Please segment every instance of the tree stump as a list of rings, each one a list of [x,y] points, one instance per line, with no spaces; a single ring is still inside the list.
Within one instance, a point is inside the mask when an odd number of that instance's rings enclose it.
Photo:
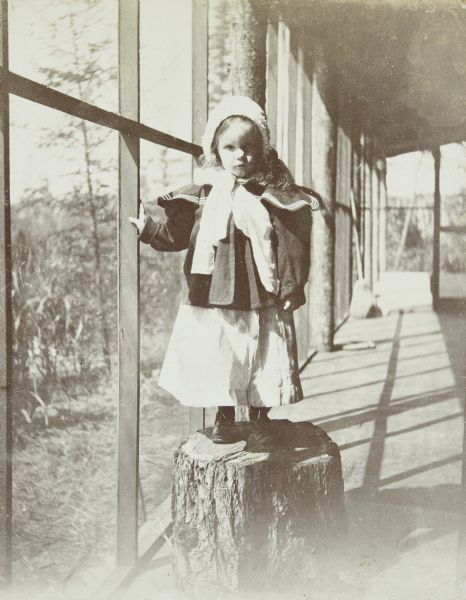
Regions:
[[[197,432],[184,441],[176,452],[172,503],[174,570],[179,588],[189,591],[191,597],[216,598],[233,593],[243,594],[269,590],[277,592],[294,589],[311,590],[315,582],[331,569],[333,553],[345,536],[346,524],[340,454],[337,446],[324,431],[310,423],[294,423],[283,421],[272,421],[270,435],[263,440],[252,423],[236,423],[242,441],[233,444],[217,445],[211,441],[211,428]]]

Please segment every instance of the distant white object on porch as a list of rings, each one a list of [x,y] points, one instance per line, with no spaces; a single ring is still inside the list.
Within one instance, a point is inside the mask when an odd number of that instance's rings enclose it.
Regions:
[[[380,274],[380,278],[376,285],[374,290],[378,298],[377,304],[381,310],[383,314],[388,314],[391,310],[407,309],[423,306],[432,306],[432,296],[430,288],[430,273],[424,272],[404,271],[406,272],[385,272]]]

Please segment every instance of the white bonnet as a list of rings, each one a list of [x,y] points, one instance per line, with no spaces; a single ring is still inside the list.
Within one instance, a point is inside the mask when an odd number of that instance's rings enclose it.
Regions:
[[[220,124],[227,118],[233,116],[242,116],[251,120],[258,128],[261,134],[263,143],[264,151],[270,147],[270,135],[265,114],[261,107],[249,97],[241,96],[225,96],[215,107],[209,114],[206,127],[202,137],[202,146],[204,155],[210,155],[212,142],[216,131]]]

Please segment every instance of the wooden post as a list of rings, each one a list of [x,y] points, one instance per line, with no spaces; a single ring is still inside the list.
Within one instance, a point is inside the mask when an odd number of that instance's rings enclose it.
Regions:
[[[232,63],[230,77],[233,94],[248,96],[265,109],[266,99],[266,75],[267,71],[266,48],[268,29],[267,15],[269,10],[266,0],[231,0],[234,6],[232,27],[230,32],[232,53]],[[236,413],[236,419],[249,419],[246,407],[238,407]]]
[[[232,28],[231,37],[233,62],[230,74],[233,93],[250,97],[263,107],[265,107],[266,81],[266,56],[267,14],[268,10],[267,3],[263,0],[232,0],[234,7],[233,13],[234,17]]]
[[[386,269],[386,228],[387,206],[387,194],[386,171],[386,159],[382,159],[382,166],[380,172],[381,177],[379,182],[380,188],[380,207],[379,230],[379,270],[382,274]]]
[[[287,159],[286,163],[298,184],[303,185],[303,143],[304,133],[303,110],[304,64],[304,52],[297,33],[292,31],[289,39],[287,79],[288,83],[288,122],[284,122],[283,139],[287,149],[286,155]],[[308,307],[304,305],[294,313],[297,341],[298,359],[301,365],[309,358],[308,348],[309,344],[308,333]]]
[[[208,0],[192,0],[192,108],[192,142],[200,145],[208,114],[208,6]]]
[[[364,133],[360,133],[359,172],[359,203],[357,207],[358,211],[358,230],[360,243],[360,247],[363,265],[363,275],[364,273],[364,263],[365,241],[365,221],[366,191],[366,163],[365,150],[367,141]]]
[[[296,132],[294,142],[294,152],[295,158],[294,173],[295,181],[300,185],[304,185],[304,97],[305,75],[304,66],[305,68],[304,55],[305,57],[302,41],[297,48],[297,60],[296,87],[295,93],[296,95],[296,116],[295,120],[296,126]]]
[[[297,97],[299,92],[298,85],[298,47],[296,33],[291,33],[290,38],[289,58],[288,67],[288,121],[285,125],[287,149],[287,158],[286,163],[295,178],[296,175],[296,162],[301,159],[296,153],[297,113]]]
[[[279,156],[286,164],[288,161],[288,133],[287,128],[289,120],[289,102],[290,96],[289,89],[290,85],[289,78],[290,33],[289,27],[281,19],[278,23],[277,74],[277,136],[276,149]]]
[[[376,160],[374,157],[372,164],[372,242],[372,283],[374,287],[378,281],[379,271],[378,257],[379,249],[379,231],[380,189],[379,173]]]
[[[440,147],[438,147],[432,150],[432,154],[434,161],[434,170],[435,174],[434,187],[434,202],[433,235],[433,263],[432,270],[431,287],[433,306],[433,310],[438,310],[439,306],[440,290],[440,230],[441,202],[440,179],[441,157]]]
[[[208,0],[192,0],[192,118],[192,141],[200,145],[201,137],[207,121],[208,111]],[[205,408],[188,408],[188,431],[193,432],[205,427]],[[194,159],[192,167],[196,166]]]
[[[323,198],[323,209],[313,214],[310,306],[311,310],[311,333],[312,345],[319,350],[330,351],[333,345],[334,321],[334,255],[335,233],[335,196],[337,131],[335,116],[331,114],[336,100],[336,93],[333,86],[334,79],[321,52],[315,55],[312,107],[313,184]]]
[[[310,154],[309,149],[311,144],[310,134],[311,130],[310,115],[309,79],[306,72],[306,63],[303,36],[300,36],[296,51],[297,55],[297,68],[295,92],[296,96],[295,104],[296,108],[296,134],[290,141],[294,146],[294,171],[295,181],[300,185],[310,185]],[[301,365],[308,360],[310,352],[309,333],[309,306],[306,304],[294,313],[294,317],[297,335],[298,358]],[[308,284],[305,291],[308,298]],[[304,148],[307,143],[309,148]]]
[[[270,143],[274,148],[277,144],[277,108],[278,92],[277,88],[278,84],[278,23],[269,21],[267,30],[266,51],[267,68],[266,79],[266,111],[270,134]]]
[[[358,223],[358,209],[360,202],[360,192],[359,145],[359,141],[354,134],[351,138],[351,193],[353,194],[355,210],[355,214],[351,213],[351,223],[356,220],[355,224],[357,229]],[[355,278],[355,269],[356,265],[355,254],[355,230],[352,225],[350,235],[351,272],[350,275],[350,301],[352,293]]]
[[[11,584],[12,568],[12,400],[12,319],[11,274],[12,267],[11,254],[10,191],[9,156],[9,93],[3,81],[0,93],[0,257],[0,587]],[[0,61],[4,73],[8,73],[8,4],[6,0],[2,0],[0,11]]]
[[[337,175],[335,195],[336,203],[335,228],[335,265],[334,280],[335,290],[334,294],[335,302],[335,323],[337,327],[348,313],[351,296],[351,281],[352,257],[351,246],[352,240],[351,203],[350,204],[352,162],[351,157],[351,142],[342,124],[338,124],[337,158]]]
[[[372,232],[372,207],[373,195],[372,182],[372,162],[371,143],[366,143],[364,150],[365,181],[364,198],[364,252],[363,257],[364,277],[369,282],[371,289],[373,284],[372,275],[372,243],[373,239]]]
[[[303,82],[303,146],[303,183],[305,186],[312,187],[312,96],[313,92],[312,69],[312,65],[308,48],[303,39],[303,54],[302,58]]]
[[[302,97],[303,111],[303,138],[302,142],[303,152],[302,160],[303,178],[303,184],[308,187],[312,187],[312,88],[312,66],[308,47],[304,43],[304,39],[302,38],[303,53],[302,58],[303,98]],[[308,301],[305,307],[306,315],[305,321],[307,345],[306,346],[306,359],[310,356],[312,349],[310,327],[310,283],[308,282],[305,291]],[[304,327],[303,322],[300,327]]]
[[[139,138],[126,134],[120,134],[119,143],[118,266],[118,349],[119,371],[118,438],[117,525],[117,565],[132,565],[137,561],[138,547],[138,470],[139,448],[139,260],[137,233],[127,218],[138,214],[139,194]],[[120,115],[139,121],[139,2],[120,0],[119,5],[119,93]]]

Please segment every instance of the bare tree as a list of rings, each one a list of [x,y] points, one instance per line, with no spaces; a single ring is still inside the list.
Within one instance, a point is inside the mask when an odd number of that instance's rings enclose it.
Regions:
[[[80,4],[72,0],[60,2],[61,7],[66,6],[66,12],[51,25],[52,30],[62,26],[70,32],[69,47],[65,50],[62,45],[55,47],[51,44],[51,55],[58,57],[57,66],[40,68],[45,75],[49,85],[60,88],[86,102],[97,103],[105,92],[116,79],[116,64],[113,69],[110,61],[105,59],[112,43],[108,37],[98,42],[87,41],[81,34],[83,26],[102,22],[105,17],[100,0],[82,0]],[[79,170],[74,173],[83,178],[83,186],[76,186],[76,196],[83,195],[85,200],[82,204],[90,219],[91,231],[91,242],[95,274],[97,315],[100,325],[103,356],[108,374],[111,375],[111,348],[109,326],[105,308],[105,292],[101,234],[100,229],[102,223],[114,216],[112,206],[106,206],[97,190],[99,186],[97,179],[105,172],[116,171],[116,165],[104,165],[97,152],[106,142],[110,133],[83,120],[77,120],[70,117],[66,127],[58,132],[47,131],[47,144],[56,140],[70,148],[82,148],[82,159],[83,171]],[[76,212],[76,198],[69,204]],[[76,151],[71,159],[76,161]]]

